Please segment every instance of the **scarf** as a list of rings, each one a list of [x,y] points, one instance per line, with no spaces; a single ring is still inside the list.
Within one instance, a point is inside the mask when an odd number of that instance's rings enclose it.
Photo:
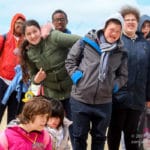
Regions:
[[[50,127],[47,127],[47,130],[49,134],[50,134],[55,148],[57,149],[57,147],[59,147],[64,137],[64,130],[62,126],[60,126],[59,129],[55,129]]]
[[[99,73],[98,78],[102,83],[105,79],[108,71],[108,64],[110,53],[110,52],[116,48],[117,47],[117,43],[109,44],[111,43],[106,43],[106,41],[103,34],[101,34],[100,37],[101,45],[100,43],[101,53],[100,62]]]

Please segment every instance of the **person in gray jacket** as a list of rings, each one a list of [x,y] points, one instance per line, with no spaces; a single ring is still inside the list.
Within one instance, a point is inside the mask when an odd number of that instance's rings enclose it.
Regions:
[[[71,107],[73,126],[74,147],[72,148],[75,150],[86,150],[87,145],[86,141],[87,141],[88,132],[90,131],[92,137],[91,148],[93,150],[103,150],[106,137],[105,136],[106,130],[109,124],[111,114],[112,100],[112,93],[117,91],[126,83],[128,74],[127,67],[127,55],[126,51],[122,49],[123,44],[120,39],[121,34],[122,30],[122,21],[123,19],[120,14],[116,14],[108,18],[103,29],[97,31],[93,30],[87,33],[84,38],[77,41],[73,46],[69,52],[65,64],[66,68],[73,82],[70,101]]]

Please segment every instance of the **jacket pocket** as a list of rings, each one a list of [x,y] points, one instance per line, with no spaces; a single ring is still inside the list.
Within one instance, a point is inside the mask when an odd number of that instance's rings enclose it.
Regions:
[[[113,103],[126,103],[127,100],[128,102],[128,96],[129,98],[127,89],[128,88],[124,87],[120,89],[117,93],[113,94]]]

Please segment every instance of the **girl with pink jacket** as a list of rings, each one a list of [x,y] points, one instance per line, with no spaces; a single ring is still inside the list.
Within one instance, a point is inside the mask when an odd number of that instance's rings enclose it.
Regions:
[[[19,122],[12,125],[10,124],[5,130],[0,133],[0,150],[47,150],[52,150],[52,145],[50,137],[47,131],[44,130],[44,128],[51,113],[51,106],[50,102],[45,98],[40,96],[38,97],[34,97],[24,105],[22,112],[18,117],[19,121]]]

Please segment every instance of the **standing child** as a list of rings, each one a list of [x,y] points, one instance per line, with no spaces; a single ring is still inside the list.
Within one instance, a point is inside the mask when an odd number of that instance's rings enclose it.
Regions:
[[[79,36],[66,34],[59,31],[53,30],[50,33],[47,38],[43,39],[42,37],[41,30],[40,26],[37,21],[33,20],[29,20],[27,21],[26,21],[23,27],[23,33],[26,39],[23,44],[21,50],[21,63],[23,70],[23,76],[24,80],[29,77],[28,74],[29,73],[25,70],[29,70],[30,78],[31,76],[31,81],[36,84],[40,84],[42,83],[44,91],[45,96],[60,100],[63,100],[69,97],[72,83],[70,77],[69,77],[65,68],[65,60],[70,47],[81,37]]]
[[[70,101],[73,124],[74,150],[87,150],[87,141],[88,133],[90,130],[91,138],[91,150],[103,150],[105,142],[106,136],[105,137],[107,127],[108,127],[111,115],[112,103],[112,93],[117,91],[126,83],[127,79],[127,56],[126,52],[122,48],[123,44],[120,38],[122,31],[122,21],[123,19],[119,13],[107,19],[105,26],[101,29],[97,31],[93,30],[87,33],[83,39],[76,42],[71,49],[68,54],[66,61],[66,68],[73,82]]]
[[[46,99],[40,96],[38,97],[34,97],[24,105],[23,109],[20,115],[18,116],[19,122],[12,126],[8,126],[0,135],[0,150],[14,150],[14,149],[18,150],[22,149],[23,150],[50,150],[52,149],[51,140],[48,134],[44,129],[44,128],[51,113],[51,107],[50,102]]]
[[[69,129],[68,131],[69,126],[73,123],[66,118],[64,118],[64,109],[61,102],[57,100],[53,100],[55,99],[51,100],[52,109],[52,113],[47,123],[47,127],[46,128],[48,131],[52,139],[53,150],[69,150],[70,148],[68,144],[69,136]]]

